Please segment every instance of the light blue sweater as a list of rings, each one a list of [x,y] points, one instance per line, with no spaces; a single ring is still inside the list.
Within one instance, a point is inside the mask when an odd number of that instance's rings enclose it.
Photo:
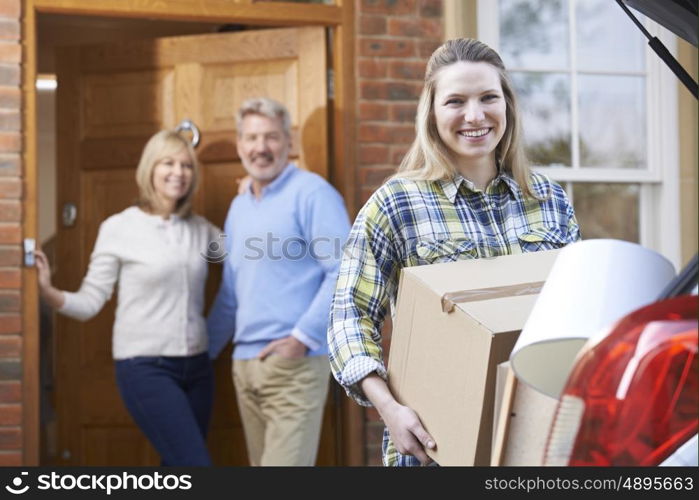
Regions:
[[[233,359],[254,358],[267,343],[297,331],[310,347],[308,356],[328,354],[326,336],[330,308],[343,247],[349,231],[349,222],[343,199],[335,189],[320,176],[289,164],[275,180],[264,188],[259,201],[250,191],[236,197],[231,204],[224,227],[226,255],[221,286],[207,321],[210,356],[215,359],[232,337],[235,346]]]

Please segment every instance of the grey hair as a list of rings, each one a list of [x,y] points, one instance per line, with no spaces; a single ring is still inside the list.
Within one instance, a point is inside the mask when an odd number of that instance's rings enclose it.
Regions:
[[[254,114],[261,115],[273,119],[279,119],[281,123],[284,133],[291,138],[291,121],[289,113],[286,107],[281,103],[272,99],[264,97],[249,98],[242,104],[236,114],[236,125],[239,136],[242,129],[242,122],[247,115]]]

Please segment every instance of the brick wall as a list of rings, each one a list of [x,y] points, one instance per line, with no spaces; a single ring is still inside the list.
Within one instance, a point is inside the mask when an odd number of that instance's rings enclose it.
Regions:
[[[430,54],[443,42],[443,0],[361,0],[356,10],[357,42],[357,100],[358,132],[357,136],[358,156],[357,170],[359,206],[363,204],[384,179],[394,172],[414,138],[414,121],[417,103],[422,86],[426,62]],[[383,425],[374,409],[365,411],[366,425],[366,461],[368,465],[380,465],[380,448]],[[384,347],[386,351],[390,340],[390,324],[384,328]]]
[[[22,210],[21,205],[22,192],[21,145],[21,95],[20,91],[21,69],[20,22],[21,0],[0,0],[0,466],[22,464],[22,431],[21,354],[22,344],[20,311],[21,301],[21,255],[20,251]]]
[[[360,205],[364,203],[375,189],[392,173],[407,150],[414,137],[414,119],[417,102],[422,86],[426,61],[430,54],[443,41],[442,0],[362,0],[357,10],[357,39],[358,157],[358,176]]]

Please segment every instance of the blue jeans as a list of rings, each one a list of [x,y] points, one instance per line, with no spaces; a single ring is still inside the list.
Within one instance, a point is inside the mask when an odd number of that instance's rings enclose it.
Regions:
[[[130,358],[116,361],[116,379],[123,400],[131,416],[160,455],[163,466],[199,466],[212,465],[206,443],[206,438],[213,402],[213,374],[210,360],[206,352],[198,355],[183,357],[149,356]]]

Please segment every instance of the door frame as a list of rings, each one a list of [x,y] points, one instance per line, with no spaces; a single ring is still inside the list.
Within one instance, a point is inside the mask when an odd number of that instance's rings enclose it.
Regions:
[[[22,229],[23,238],[38,238],[37,98],[35,84],[37,73],[37,26],[36,17],[38,13],[89,16],[144,18],[168,21],[190,21],[284,27],[317,25],[334,28],[332,52],[334,93],[330,150],[329,181],[343,194],[350,216],[356,215],[355,126],[355,19],[354,0],[336,0],[334,5],[301,4],[288,2],[258,3],[253,0],[207,0],[207,11],[202,13],[201,3],[188,0],[169,0],[165,6],[160,2],[137,2],[125,0],[92,0],[88,4],[83,0],[24,0],[22,16],[22,117],[24,185]],[[23,370],[22,396],[23,464],[30,466],[40,465],[40,453],[39,310],[39,298],[35,268],[22,267],[23,298],[22,302]],[[341,398],[338,444],[340,465],[364,465],[364,421],[362,409],[348,398]]]

